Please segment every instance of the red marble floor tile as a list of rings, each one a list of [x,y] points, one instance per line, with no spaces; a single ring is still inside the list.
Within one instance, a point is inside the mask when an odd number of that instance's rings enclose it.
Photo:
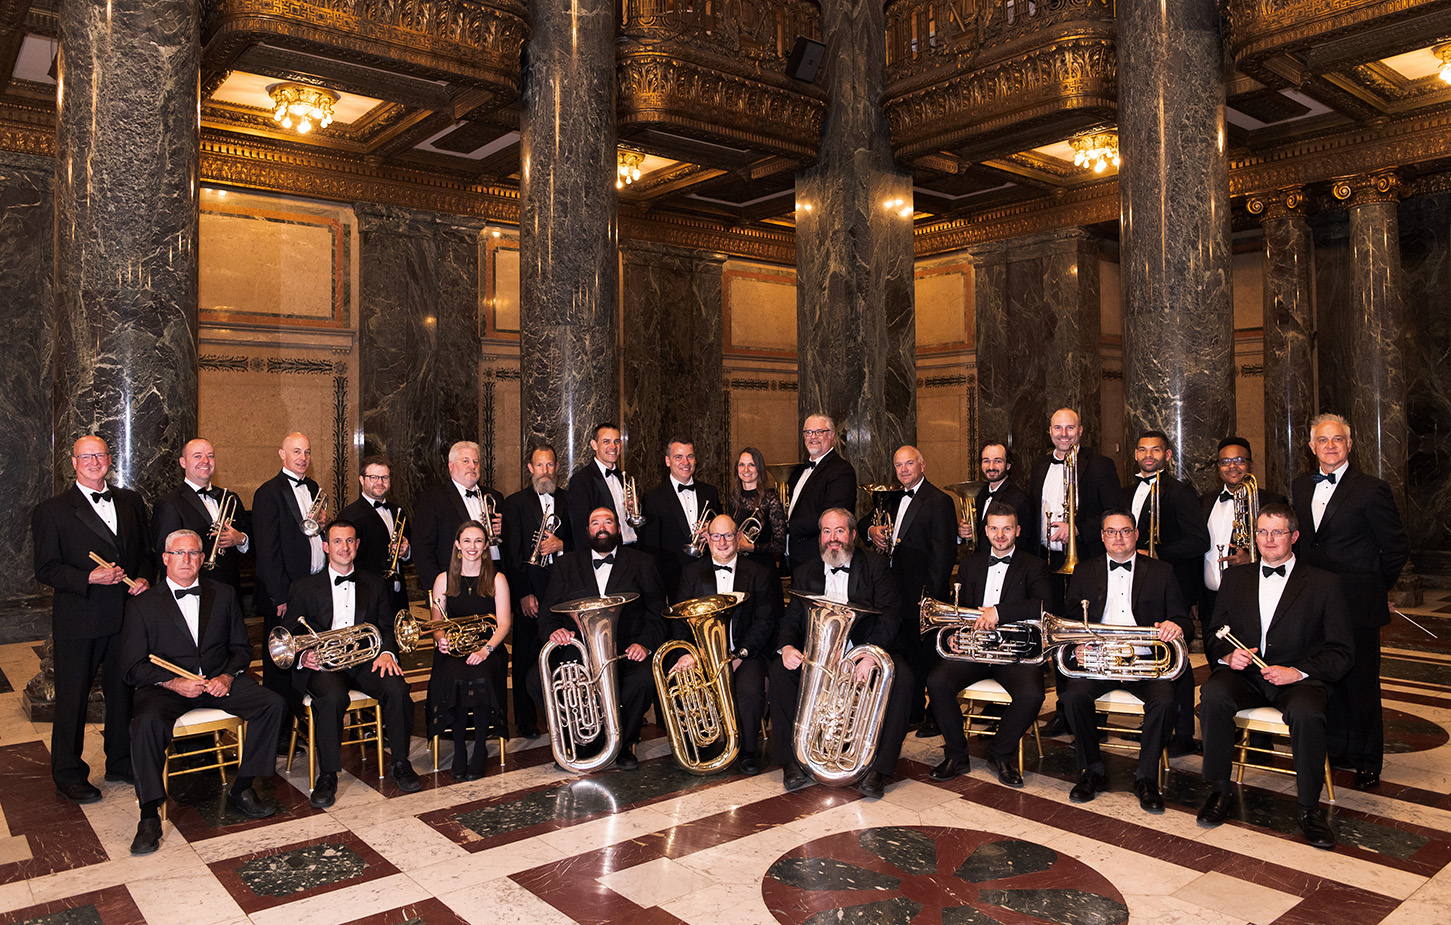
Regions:
[[[1333,922],[1361,925],[1372,925],[1381,921],[1399,905],[1399,901],[1389,897],[1335,885],[1319,889],[1275,920],[1272,925],[1323,925]]]
[[[350,921],[341,925],[396,925],[400,923],[418,920],[429,925],[467,925],[466,920],[461,918],[439,899],[435,898],[428,899]]]
[[[116,886],[48,902],[0,914],[0,925],[25,922],[49,915],[92,907],[104,925],[146,925],[145,918],[124,886]]]
[[[81,807],[56,797],[51,772],[49,750],[40,742],[27,742],[0,747],[0,777],[5,783],[0,789],[0,804],[10,831],[26,837],[32,854],[30,859],[0,865],[0,883],[11,883],[106,861],[107,856]],[[127,799],[129,792],[125,796],[113,794],[109,799]]]
[[[657,907],[644,908],[598,882],[598,874],[590,875],[587,869],[580,869],[563,861],[511,875],[511,879],[541,899],[582,925],[608,925],[625,922],[635,925],[675,925],[682,921]]]
[[[281,806],[282,812],[265,819],[244,819],[225,825],[215,825],[203,816],[198,807],[177,800],[174,793],[168,811],[168,818],[189,844],[220,836],[276,824],[325,812],[311,807],[308,794],[298,790],[280,775],[270,779],[270,790],[262,796],[271,798]]]
[[[399,871],[352,832],[342,832],[207,864],[213,874],[247,915],[252,913],[395,874]],[[244,869],[262,866],[250,863],[261,859],[278,857],[315,846],[329,846],[330,857],[315,864],[312,871],[305,870],[305,864],[279,862],[275,879],[280,882],[269,891],[256,891],[244,878]],[[356,865],[361,868],[342,877],[332,873],[341,865]]]

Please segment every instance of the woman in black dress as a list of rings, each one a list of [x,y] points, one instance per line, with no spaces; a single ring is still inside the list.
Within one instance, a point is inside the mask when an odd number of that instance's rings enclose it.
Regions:
[[[482,524],[469,520],[458,528],[449,569],[436,579],[431,597],[432,620],[484,614],[494,614],[498,626],[480,648],[464,657],[451,652],[443,630],[434,633],[436,648],[428,690],[428,732],[431,738],[452,727],[455,749],[451,772],[454,781],[473,780],[483,777],[490,729],[505,730],[506,718],[496,691],[502,688],[508,660],[502,645],[511,627],[510,594],[507,578],[494,567]],[[466,751],[469,726],[474,728],[474,748],[471,756]]]
[[[767,566],[773,575],[777,575],[777,560],[785,554],[787,521],[774,480],[767,470],[760,450],[754,447],[747,447],[741,452],[736,466],[737,474],[730,493],[729,509],[738,525],[743,524],[754,513],[763,527],[755,542],[742,535],[738,535],[738,550],[748,558]]]

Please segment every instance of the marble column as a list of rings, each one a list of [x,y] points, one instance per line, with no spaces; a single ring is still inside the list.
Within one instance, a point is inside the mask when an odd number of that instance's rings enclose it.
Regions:
[[[912,179],[893,162],[888,131],[879,104],[885,88],[885,19],[881,0],[822,0],[821,25],[827,48],[823,78],[829,98],[818,163],[796,177],[796,215],[800,415],[822,410],[833,417],[845,433],[844,454],[856,465],[859,481],[891,481],[891,459],[898,446],[916,441],[916,397]]]
[[[974,266],[974,344],[977,361],[982,440],[1005,440],[1018,460],[1019,474],[1025,479],[1031,458],[1049,450],[1048,427],[1053,411],[1066,406],[1077,410],[1086,429],[1088,443],[1101,447],[1100,413],[1101,369],[1099,346],[1102,332],[1097,238],[1076,227],[987,244],[968,250]]]
[[[1286,495],[1293,478],[1307,468],[1306,427],[1315,410],[1314,365],[1314,293],[1313,284],[1314,244],[1304,212],[1305,198],[1302,188],[1290,187],[1250,197],[1247,204],[1251,214],[1260,216],[1264,237],[1263,288],[1263,322],[1265,446],[1257,450],[1257,476],[1265,487]]]
[[[665,443],[674,435],[694,440],[698,478],[723,489],[734,472],[731,447],[725,445],[725,393],[723,387],[723,328],[722,305],[724,256],[659,245],[631,243],[621,248],[622,272],[622,408],[631,430],[632,450],[642,489],[664,478]]]
[[[480,222],[373,204],[358,204],[356,208],[360,243],[359,342],[360,405],[362,409],[363,455],[385,455],[393,466],[392,498],[409,508],[424,486],[447,477],[446,457],[449,446],[460,439],[486,443],[479,431],[480,351],[479,312]]]
[[[529,0],[533,29],[527,49],[521,122],[520,254],[520,338],[523,447],[545,439],[557,447],[559,469],[567,473],[589,458],[588,441],[597,422],[618,418],[620,409],[617,334],[618,283],[615,98],[615,4],[607,0],[580,0],[567,4],[542,0]]]
[[[1125,438],[1131,444],[1143,428],[1165,430],[1178,450],[1178,475],[1208,484],[1218,441],[1236,424],[1228,169],[1225,151],[1225,95],[1218,10],[1215,0],[1123,0],[1118,4],[1120,187],[1124,313]]]
[[[199,6],[191,0],[113,0],[107,4],[66,0],[60,4],[55,179],[56,221],[54,264],[55,355],[54,380],[54,472],[57,486],[72,477],[69,456],[73,439],[90,432],[106,438],[113,452],[113,480],[153,497],[175,485],[180,447],[196,433],[198,411],[197,361]]]
[[[1407,507],[1403,514],[1410,541],[1419,558],[1432,549],[1438,551],[1440,562],[1451,564],[1446,555],[1451,549],[1451,439],[1451,381],[1445,373],[1451,366],[1451,194],[1418,197],[1402,203],[1399,213],[1404,305],[1416,308],[1406,312],[1405,363],[1407,386],[1407,417],[1412,426],[1407,463]]]

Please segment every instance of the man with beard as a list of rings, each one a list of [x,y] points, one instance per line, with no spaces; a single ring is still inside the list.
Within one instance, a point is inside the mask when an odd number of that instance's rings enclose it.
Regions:
[[[620,770],[634,770],[640,765],[634,751],[654,689],[650,657],[666,637],[663,619],[664,593],[654,560],[644,552],[620,545],[620,529],[613,509],[601,506],[590,512],[587,522],[589,548],[563,554],[555,565],[538,617],[540,637],[564,646],[577,636],[578,627],[569,615],[551,610],[555,605],[572,600],[635,592],[639,597],[623,608],[615,631],[617,686],[621,717],[621,748],[614,765]],[[540,703],[544,702],[537,665],[529,677],[529,691]]]
[[[995,502],[1011,505],[1017,514],[1020,535],[1016,542],[1026,550],[1038,549],[1037,518],[1033,516],[1032,502],[1021,488],[1008,479],[1012,468],[1011,454],[1006,445],[999,442],[988,442],[983,445],[980,454],[980,470],[987,485],[979,493],[977,499],[978,524],[959,523],[958,536],[960,541],[971,539],[976,534],[978,550],[985,549],[989,543],[986,533],[987,509]]]
[[[496,539],[503,532],[502,518],[497,512],[504,498],[499,492],[480,484],[480,448],[476,442],[460,441],[451,446],[447,458],[449,479],[424,491],[416,504],[417,520],[413,533],[412,553],[420,588],[430,592],[437,576],[447,570],[453,554],[455,536],[460,525],[470,519],[484,524],[485,495],[491,498],[496,512],[490,525]],[[492,549],[492,558],[500,558],[498,550]]]
[[[904,653],[896,649],[902,609],[895,579],[891,576],[885,558],[869,550],[856,550],[856,518],[844,508],[830,508],[819,517],[818,557],[794,570],[792,589],[879,611],[859,615],[852,627],[851,645],[874,644],[888,651],[894,661],[895,673],[873,763],[857,787],[867,797],[880,798],[897,761],[906,732],[912,685],[911,667]],[[789,792],[807,786],[811,781],[796,759],[793,736],[785,733],[794,729],[800,688],[807,615],[801,597],[793,596],[782,621],[777,640],[779,657],[772,661],[770,672],[771,722],[774,756],[783,766],[783,783]],[[872,667],[871,660],[858,662],[857,681],[865,680]]]
[[[541,645],[537,622],[541,600],[545,595],[554,565],[560,553],[573,549],[572,534],[568,520],[568,492],[556,485],[556,451],[548,443],[532,448],[527,466],[529,485],[505,499],[501,515],[511,525],[504,538],[503,563],[514,599],[511,659],[514,696],[514,718],[520,735],[531,739],[539,735],[539,721],[534,700],[525,694],[529,672],[535,665]],[[543,534],[537,548],[537,565],[530,562],[536,551],[535,540],[542,525],[551,517],[556,518],[557,526]]]

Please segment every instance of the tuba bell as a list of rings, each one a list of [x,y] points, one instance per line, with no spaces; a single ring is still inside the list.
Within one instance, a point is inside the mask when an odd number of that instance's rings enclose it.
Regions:
[[[695,641],[671,640],[659,647],[654,655],[652,668],[664,724],[676,761],[686,770],[704,776],[727,768],[739,753],[740,733],[735,709],[728,646],[727,622],[734,607],[750,597],[744,591],[698,597],[664,609],[664,617],[685,620]],[[696,664],[689,669],[667,673],[664,664],[667,654],[677,649],[694,657]],[[719,742],[721,748],[711,759],[703,756]]]
[[[539,654],[540,681],[548,677],[550,684],[544,695],[552,750],[555,760],[565,769],[578,774],[588,773],[606,767],[614,761],[622,747],[615,648],[615,633],[622,609],[640,596],[633,592],[602,597],[582,598],[554,605],[553,612],[571,614],[579,630],[579,637],[565,644],[578,649],[579,659],[566,662],[552,670],[548,659],[558,645],[551,640],[545,643]],[[591,744],[601,739],[600,749],[592,757],[581,757],[581,747]]]
[[[381,635],[373,624],[365,623],[316,632],[300,618],[298,622],[308,633],[295,636],[284,627],[277,626],[268,634],[267,647],[269,655],[278,668],[289,669],[303,651],[315,650],[320,671],[337,671],[375,660],[381,651]]]
[[[805,601],[807,614],[800,694],[794,726],[794,752],[797,762],[817,781],[832,786],[851,786],[868,771],[875,756],[896,667],[887,652],[875,645],[850,646],[850,631],[858,616],[879,611],[792,590]],[[855,679],[857,663],[871,659],[878,667],[860,684]]]
[[[1188,664],[1188,653],[1182,636],[1168,643],[1161,640],[1152,626],[1094,623],[1087,622],[1088,601],[1082,600],[1083,617],[1079,623],[1048,614],[1041,619],[1044,645],[1057,648],[1054,657],[1057,669],[1064,677],[1119,681],[1173,680],[1183,673]]]

